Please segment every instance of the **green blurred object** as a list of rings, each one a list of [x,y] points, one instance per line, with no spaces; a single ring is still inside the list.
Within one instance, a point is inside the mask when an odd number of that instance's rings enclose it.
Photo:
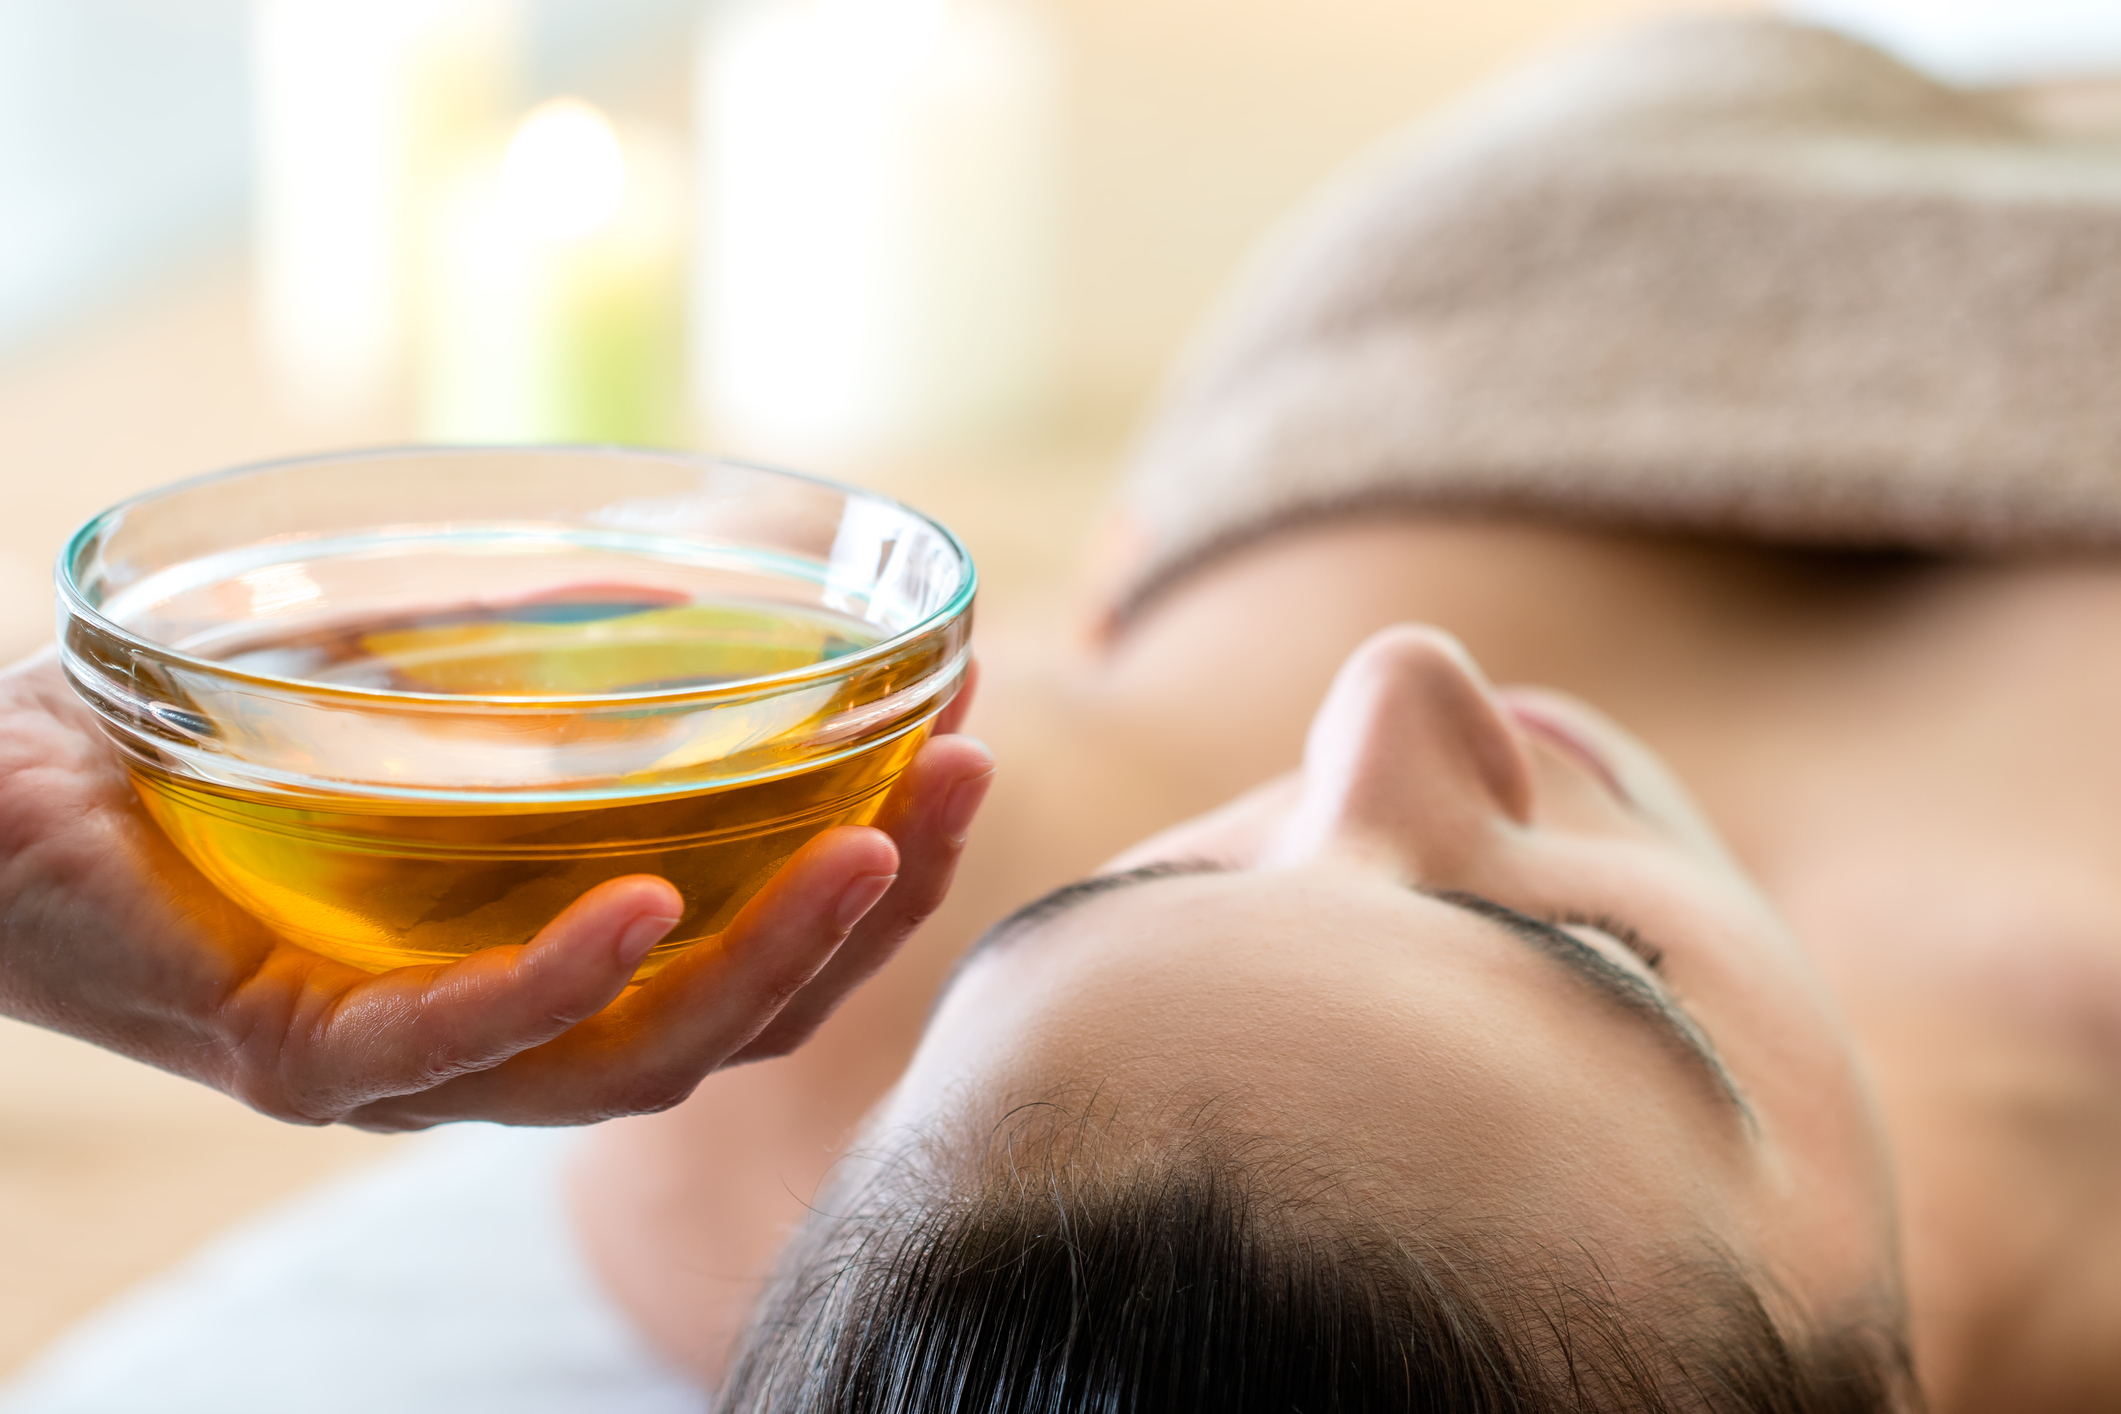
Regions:
[[[558,99],[526,115],[507,147],[469,162],[450,183],[435,211],[431,263],[421,317],[421,426],[428,440],[493,444],[557,442],[677,446],[685,439],[681,166],[668,144],[649,131],[620,134],[600,111],[579,99]]]
[[[588,606],[572,613],[507,611],[495,618],[413,626],[363,635],[361,650],[386,664],[402,690],[477,695],[603,695],[762,677],[833,659],[876,640],[855,637],[847,620],[778,606],[695,604],[641,610],[632,605]]]

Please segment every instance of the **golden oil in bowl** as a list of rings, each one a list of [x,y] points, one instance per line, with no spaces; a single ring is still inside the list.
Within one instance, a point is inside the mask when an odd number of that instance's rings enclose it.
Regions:
[[[68,673],[121,749],[146,808],[182,852],[228,896],[295,943],[370,970],[452,960],[484,946],[526,940],[589,886],[624,874],[657,873],[678,886],[687,911],[637,975],[721,931],[757,888],[807,840],[832,825],[870,823],[964,671],[972,568],[947,530],[883,498],[782,472],[668,456],[582,448],[400,452],[282,464],[186,485],[120,507],[84,527],[62,564]],[[423,492],[450,514],[410,521]]]

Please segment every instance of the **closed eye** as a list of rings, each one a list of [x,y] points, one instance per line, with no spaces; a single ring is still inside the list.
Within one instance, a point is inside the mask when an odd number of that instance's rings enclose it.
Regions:
[[[1602,950],[1561,926],[1572,920],[1551,921],[1523,913],[1479,895],[1457,890],[1432,890],[1414,884],[1414,891],[1491,921],[1570,969],[1579,979],[1635,1015],[1651,1023],[1699,1066],[1701,1072],[1750,1127],[1758,1127],[1750,1108],[1699,1025],[1674,1001],[1659,979],[1653,982],[1612,959]],[[1577,920],[1574,925],[1606,931],[1615,920],[1593,923]],[[1611,936],[1629,946],[1617,932]]]
[[[1557,926],[1589,928],[1608,935],[1639,959],[1651,972],[1663,977],[1665,954],[1663,949],[1647,941],[1634,926],[1609,914],[1594,912],[1565,912],[1549,917],[1547,921]]]

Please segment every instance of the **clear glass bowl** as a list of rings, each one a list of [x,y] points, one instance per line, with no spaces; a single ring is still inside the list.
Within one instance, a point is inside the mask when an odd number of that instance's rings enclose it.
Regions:
[[[58,564],[64,669],[121,754],[148,810],[186,856],[233,899],[294,942],[369,970],[452,959],[487,945],[522,942],[588,886],[636,871],[668,877],[686,897],[685,917],[636,974],[717,933],[784,860],[825,827],[870,821],[965,673],[976,573],[961,543],[943,526],[888,498],[814,478],[736,463],[610,448],[389,449],[242,468],[152,492],[104,511],[73,535]]]

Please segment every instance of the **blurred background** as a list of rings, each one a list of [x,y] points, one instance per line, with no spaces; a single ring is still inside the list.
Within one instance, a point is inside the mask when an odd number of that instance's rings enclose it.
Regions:
[[[954,523],[982,561],[984,614],[1037,614],[1057,595],[1135,418],[1213,298],[1276,218],[1350,157],[1537,47],[1670,5],[1639,0],[836,0],[0,0],[0,653],[12,658],[50,637],[49,565],[69,529],[113,500],[179,476],[301,451],[411,440],[605,440],[716,449],[879,484]],[[0,1021],[0,1373],[85,1311],[260,1205],[394,1141],[272,1125],[211,1094],[51,1035]],[[2106,0],[1794,0],[1785,9],[1866,36],[1955,81],[2008,88],[2054,124],[2120,127],[2121,8]]]

